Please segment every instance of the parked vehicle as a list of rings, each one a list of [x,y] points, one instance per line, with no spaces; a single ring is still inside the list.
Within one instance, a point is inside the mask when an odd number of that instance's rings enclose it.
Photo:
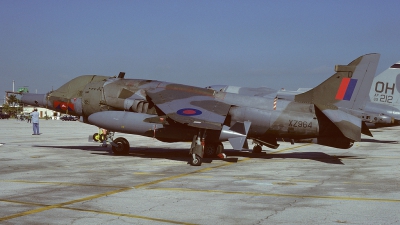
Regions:
[[[69,115],[62,115],[64,116],[60,117],[60,120],[65,121],[75,121],[79,119],[75,116]]]
[[[0,113],[0,119],[9,119],[10,117],[10,115],[6,114]]]

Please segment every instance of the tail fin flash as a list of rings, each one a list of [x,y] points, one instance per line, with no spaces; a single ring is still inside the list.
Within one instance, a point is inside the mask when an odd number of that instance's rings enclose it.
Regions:
[[[316,87],[304,93],[295,96],[295,101],[299,102],[310,103],[321,106],[324,108],[335,108],[340,107],[352,109],[361,109],[363,105],[363,101],[368,95],[376,70],[380,56],[381,54],[373,53],[361,56],[347,65],[337,65],[335,68],[336,73]]]

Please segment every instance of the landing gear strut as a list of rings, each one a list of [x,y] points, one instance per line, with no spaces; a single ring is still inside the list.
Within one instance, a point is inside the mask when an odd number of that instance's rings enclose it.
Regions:
[[[202,160],[203,156],[211,158],[212,157],[216,157],[216,156],[223,159],[227,157],[226,156],[223,152],[224,148],[223,144],[220,142],[215,142],[205,143],[206,133],[205,129],[204,132],[200,131],[199,131],[198,135],[194,135],[189,153],[190,155],[189,164],[195,166],[199,166],[202,164]]]
[[[202,158],[204,154],[204,147],[203,149],[204,142],[204,138],[200,143],[200,132],[199,135],[194,135],[190,151],[189,153],[191,156],[189,160],[189,164],[193,166],[200,166],[202,163]]]

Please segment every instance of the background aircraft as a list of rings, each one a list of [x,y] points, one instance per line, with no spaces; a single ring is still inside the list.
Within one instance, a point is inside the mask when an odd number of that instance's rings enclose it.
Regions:
[[[379,117],[372,117],[368,118],[370,121],[379,125],[400,125],[400,62],[397,62],[380,74],[375,77],[372,84],[369,95],[369,99],[366,103],[365,111],[374,113],[379,114]],[[385,119],[380,119],[383,117]]]
[[[201,165],[203,154],[221,154],[223,149],[222,141],[229,141],[235,150],[248,149],[247,139],[251,139],[257,144],[255,148],[261,149],[262,145],[274,148],[278,148],[276,138],[291,138],[296,139],[317,138],[317,143],[338,148],[350,148],[355,141],[361,141],[361,133],[371,135],[361,119],[340,109],[359,109],[361,99],[368,95],[369,85],[366,89],[363,83],[373,79],[379,59],[380,54],[367,54],[356,59],[346,66],[336,66],[336,73],[316,87],[308,91],[292,96],[292,99],[279,99],[262,96],[251,96],[153,80],[125,79],[123,72],[117,77],[86,75],[75,78],[54,91],[44,94],[23,94],[21,100],[24,104],[47,107],[60,112],[67,113],[81,117],[81,121],[113,131],[153,137],[161,141],[172,142],[188,141],[193,142],[189,152],[191,156],[189,162],[193,165]],[[129,143],[125,138],[120,137],[113,140],[112,149],[115,154],[127,154],[130,148]]]

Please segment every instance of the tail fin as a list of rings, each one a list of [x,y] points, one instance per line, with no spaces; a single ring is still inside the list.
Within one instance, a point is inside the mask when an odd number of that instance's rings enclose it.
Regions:
[[[364,55],[356,59],[346,66],[338,65],[335,67],[336,73],[316,87],[304,93],[296,95],[293,99],[297,102],[302,102],[312,104],[323,114],[317,115],[317,117],[320,122],[320,127],[323,123],[327,126],[333,125],[338,128],[334,134],[344,137],[353,141],[360,141],[363,128],[363,123],[361,119],[355,116],[349,114],[339,108],[354,109],[362,109],[372,83],[373,78],[375,74],[380,55],[380,54],[373,53],[371,54]],[[320,130],[323,130],[327,127],[321,127]],[[331,134],[327,136],[333,136]]]
[[[316,87],[304,93],[295,96],[295,101],[313,104],[321,106],[321,111],[325,108],[334,108],[341,107],[351,109],[358,109],[362,108],[365,99],[368,95],[380,56],[380,54],[374,53],[361,56],[347,65],[336,65],[335,69],[336,73]]]
[[[395,105],[399,106],[400,98],[400,61],[395,64],[378,75],[374,78],[369,94],[370,100],[375,103],[393,106]]]

